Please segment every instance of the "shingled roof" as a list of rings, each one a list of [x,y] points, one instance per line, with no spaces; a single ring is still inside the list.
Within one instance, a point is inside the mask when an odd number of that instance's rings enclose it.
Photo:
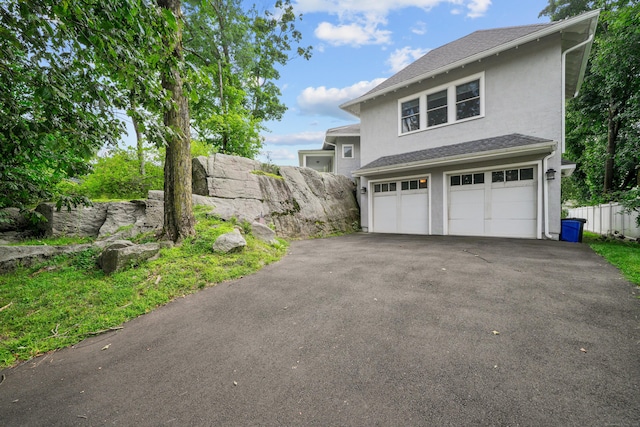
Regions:
[[[358,115],[360,103],[404,86],[415,83],[423,79],[512,48],[525,43],[559,32],[575,31],[578,36],[574,39],[572,35],[567,41],[568,45],[563,47],[569,47],[587,39],[589,35],[594,31],[599,13],[598,9],[565,20],[548,23],[483,30],[477,31],[429,52],[396,74],[392,76],[365,94],[340,106],[342,109]],[[578,65],[579,71],[576,75],[577,80],[581,78],[583,69],[586,65],[586,55]]]
[[[379,92],[398,83],[410,80],[415,77],[424,75],[456,62],[491,49],[553,25],[554,24],[539,24],[477,31],[429,52],[368,92],[364,96]]]
[[[495,152],[501,150],[505,150],[530,147],[533,146],[545,146],[552,147],[555,143],[553,141],[536,137],[519,134],[510,134],[451,145],[450,145],[382,157],[366,165],[355,171],[355,175],[365,175],[369,172],[376,170],[392,169],[394,166],[407,165],[426,165],[434,161],[447,159],[458,158],[470,155],[477,157],[477,154]]]

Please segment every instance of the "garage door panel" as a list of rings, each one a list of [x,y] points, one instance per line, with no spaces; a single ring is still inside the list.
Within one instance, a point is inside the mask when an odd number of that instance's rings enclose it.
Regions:
[[[527,220],[503,219],[498,220],[494,219],[495,220],[487,220],[485,224],[485,228],[487,235],[502,237],[535,237],[537,230],[537,225],[536,221]]]
[[[513,169],[508,170],[505,168],[500,176],[504,179],[510,175],[509,181],[503,181],[493,182],[493,172],[500,169],[484,171],[484,181],[476,182],[476,174],[482,179],[482,173],[473,172],[474,185],[464,185],[464,177],[470,174],[461,173],[459,180],[456,174],[448,176],[449,183],[448,192],[448,233],[456,235],[521,237],[536,237],[538,232],[537,181],[531,179],[531,166],[516,170],[514,181]]]
[[[449,216],[451,220],[455,220],[466,219],[471,220],[480,216],[484,217],[484,189],[475,189],[477,190],[457,191],[452,191],[450,195]]]
[[[376,195],[373,200],[374,224],[374,231],[381,233],[397,233],[397,197],[394,195],[388,195],[380,196]]]
[[[429,212],[428,201],[428,195],[427,191],[423,191],[417,193],[401,192],[399,197],[401,206],[400,211],[399,232],[407,234],[428,234],[428,216]]]
[[[406,180],[388,181],[374,184],[374,188],[372,212],[373,220],[373,232],[384,233],[429,234],[429,195],[427,178],[418,179],[413,178]]]

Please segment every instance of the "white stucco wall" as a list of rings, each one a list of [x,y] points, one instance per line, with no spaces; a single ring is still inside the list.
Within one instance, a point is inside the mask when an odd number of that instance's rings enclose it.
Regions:
[[[360,138],[356,136],[354,137],[338,137],[336,141],[336,173],[352,178],[352,172],[359,168],[361,164],[360,161]],[[353,158],[342,158],[343,149],[343,145],[353,145],[354,153]]]
[[[475,63],[367,102],[361,105],[361,164],[365,165],[383,156],[396,154],[514,133],[549,139],[557,142],[560,148],[562,116],[562,88],[560,35],[557,34]],[[484,116],[479,118],[404,135],[398,135],[398,100],[478,73],[484,73]],[[557,152],[547,166],[558,171],[556,179],[549,182],[549,230],[556,238],[560,231],[560,163],[561,153]],[[447,170],[432,170],[432,233],[441,235],[442,209],[435,205],[442,204],[442,173]],[[368,227],[366,195],[361,202],[363,228]]]

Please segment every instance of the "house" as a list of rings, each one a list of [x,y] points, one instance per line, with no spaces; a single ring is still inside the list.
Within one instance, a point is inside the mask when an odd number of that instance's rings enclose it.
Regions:
[[[495,236],[558,239],[561,226],[560,176],[576,166],[568,162],[563,163],[565,100],[576,95],[582,82],[598,18],[600,11],[592,11],[563,21],[478,31],[431,51],[367,93],[342,105],[341,108],[360,118],[359,143],[353,142],[352,155],[359,155],[360,167],[351,171],[359,189],[362,228],[368,232],[444,235]],[[341,144],[342,135],[339,131],[329,143],[330,130],[321,151],[334,151],[327,159],[328,170],[345,173],[339,166],[348,150],[348,143]],[[322,159],[309,154],[305,164]]]
[[[352,171],[357,170],[360,166],[360,123],[329,129],[326,133],[321,150],[298,150],[299,164],[302,167],[308,167],[321,172],[328,172],[341,174],[352,178]]]

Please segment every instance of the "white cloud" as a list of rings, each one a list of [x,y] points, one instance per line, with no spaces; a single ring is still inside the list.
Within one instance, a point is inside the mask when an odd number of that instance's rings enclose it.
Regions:
[[[469,10],[467,16],[471,18],[475,18],[480,17],[485,15],[489,7],[491,6],[492,2],[491,0],[471,0],[467,6]]]
[[[263,135],[265,139],[265,143],[271,145],[278,146],[301,145],[320,145],[324,139],[325,133],[324,131],[306,131],[292,134],[279,134],[273,135],[269,134]]]
[[[265,158],[273,161],[292,160],[297,160],[297,154],[292,152],[287,149],[277,149],[275,150],[264,150],[261,154]]]
[[[416,22],[415,26],[411,28],[412,33],[419,35],[425,35],[427,31],[427,27],[425,22],[421,21],[417,21],[419,22]]]
[[[422,49],[420,48],[412,49],[409,47],[405,47],[400,49],[396,49],[389,57],[386,62],[390,67],[390,71],[393,73],[396,73],[404,68],[408,65],[421,57],[431,49]]]
[[[338,17],[338,23],[322,22],[315,28],[315,35],[321,40],[335,46],[349,45],[355,47],[374,44],[391,44],[391,32],[383,28],[387,25],[387,16],[392,12],[412,7],[419,8],[427,12],[441,4],[448,4],[454,6],[452,14],[461,14],[465,6],[468,11],[467,16],[473,18],[484,16],[491,4],[491,0],[297,0],[294,6],[296,11],[304,14],[313,13],[324,13]],[[416,34],[423,35],[426,28],[418,26],[411,30]]]
[[[367,23],[363,25],[359,23],[343,24],[335,25],[328,22],[321,22],[317,27],[314,32],[317,38],[335,46],[348,45],[356,47],[373,44],[389,44],[391,41],[391,31],[379,29],[376,23]]]
[[[328,116],[343,119],[348,119],[353,120],[353,116],[339,109],[339,105],[345,102],[356,98],[367,92],[386,79],[380,78],[369,81],[361,81],[347,87],[341,88],[328,88],[324,86],[316,87],[308,87],[297,97],[297,101],[300,111],[306,115],[311,115]]]

